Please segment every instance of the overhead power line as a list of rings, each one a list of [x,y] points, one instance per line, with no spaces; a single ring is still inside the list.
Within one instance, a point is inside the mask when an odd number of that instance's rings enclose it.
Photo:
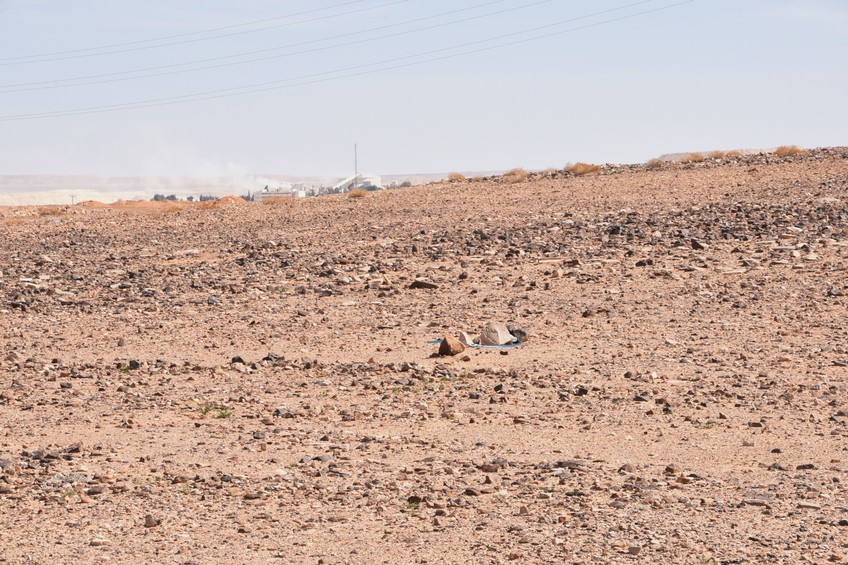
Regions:
[[[151,39],[120,43],[103,46],[7,58],[0,58],[0,65],[4,66],[30,64],[108,55],[160,48],[183,44],[206,41],[247,34],[307,23],[311,23],[374,10],[411,1],[409,0],[395,0],[377,5],[298,21],[271,25],[259,28],[232,32],[210,36],[148,45],[143,44],[152,43],[187,37],[286,19],[364,2],[368,0],[354,0],[326,7],[249,22],[182,34],[178,34]]]
[[[420,28],[376,36],[369,36],[353,41],[298,51],[222,63],[212,64],[186,69],[179,68],[194,64],[209,63],[242,57],[248,55],[278,51],[282,49],[320,43],[344,37],[359,36],[381,30],[395,28],[472,10],[494,4],[503,2],[505,0],[495,0],[469,7],[362,30],[270,48],[237,54],[209,58],[191,62],[163,65],[130,71],[120,71],[65,79],[8,85],[0,85],[0,93],[20,92],[100,84],[165,76],[245,64],[318,52],[422,32],[530,8],[551,2],[555,0],[540,0],[509,8],[440,23]],[[642,0],[611,10],[616,11],[657,0]],[[180,69],[167,71],[165,69]]]
[[[183,95],[125,103],[47,112],[0,116],[0,121],[15,121],[57,117],[62,117],[146,108],[224,98],[321,83],[377,73],[439,61],[446,60],[539,40],[600,26],[670,9],[694,2],[697,0],[684,0],[655,8],[570,28],[541,34],[525,38],[512,40],[496,44],[443,55],[438,54],[541,31],[611,11],[607,10],[590,15],[560,21],[545,25],[415,54],[324,72],[255,84]],[[380,68],[365,70],[379,65]],[[421,57],[419,61],[409,61]]]
[[[5,6],[0,7],[0,11],[4,11],[11,10],[32,8],[63,3],[68,3],[68,0],[54,0],[50,1],[39,2],[30,4],[21,4],[17,5]]]

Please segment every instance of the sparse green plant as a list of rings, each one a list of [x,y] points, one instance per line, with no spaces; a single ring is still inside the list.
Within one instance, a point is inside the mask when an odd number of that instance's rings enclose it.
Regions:
[[[231,417],[234,413],[235,412],[231,409],[227,408],[219,408],[215,416],[216,418],[221,419],[225,419]]]
[[[199,413],[204,417],[215,410],[216,414],[216,418],[229,418],[233,413],[232,409],[228,406],[211,401],[206,401],[199,406]]]
[[[580,176],[598,173],[600,170],[600,166],[593,164],[579,162],[566,166],[565,170],[570,173],[576,176]]]
[[[420,511],[419,504],[411,502],[406,502],[404,507],[403,512],[408,514],[412,516],[418,516]]]

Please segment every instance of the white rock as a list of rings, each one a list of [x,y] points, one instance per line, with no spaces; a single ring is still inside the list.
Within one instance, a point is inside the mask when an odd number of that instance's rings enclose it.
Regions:
[[[474,344],[474,340],[470,335],[463,331],[459,333],[458,339],[463,345],[470,346]]]
[[[480,338],[480,344],[485,345],[494,346],[503,345],[514,342],[515,338],[510,334],[505,324],[497,322],[491,322],[481,331]]]

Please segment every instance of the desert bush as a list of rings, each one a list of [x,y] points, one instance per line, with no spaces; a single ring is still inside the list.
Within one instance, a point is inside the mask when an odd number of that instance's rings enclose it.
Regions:
[[[574,174],[575,176],[579,176],[596,173],[600,171],[600,166],[594,164],[590,164],[579,162],[574,164],[568,165],[565,170],[570,173]]]
[[[348,198],[363,198],[369,194],[367,190],[361,188],[357,188],[348,192],[347,195]]]
[[[802,149],[796,145],[790,146],[780,146],[775,150],[775,154],[779,157],[783,157],[792,155],[796,155],[804,153]]]
[[[733,158],[740,157],[743,155],[741,151],[737,150],[732,150],[727,152],[726,152],[724,156],[726,158]]]
[[[450,173],[449,177],[448,175],[448,180],[452,182],[464,182],[466,179],[465,175],[459,173],[453,172],[455,173]]]
[[[695,153],[690,153],[682,158],[680,162],[687,163],[696,163],[705,161],[705,157],[702,153],[694,152]]]
[[[722,159],[726,157],[726,153],[722,151],[713,151],[709,153],[708,152],[707,158],[712,159]]]
[[[50,216],[61,215],[65,214],[65,209],[58,207],[42,207],[38,208],[37,212],[39,216]]]
[[[649,160],[646,164],[646,168],[650,170],[654,170],[662,168],[666,164],[663,160],[656,158]]]
[[[288,205],[292,203],[293,199],[289,197],[269,196],[270,197],[263,198],[260,203],[267,206],[275,206]]]
[[[510,184],[514,184],[519,183],[525,181],[529,177],[529,173],[525,169],[521,168],[514,168],[503,175],[504,180]]]

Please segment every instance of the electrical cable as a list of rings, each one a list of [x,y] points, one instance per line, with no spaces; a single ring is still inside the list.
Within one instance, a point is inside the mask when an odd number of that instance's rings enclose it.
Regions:
[[[63,3],[67,4],[68,0],[54,0],[52,1],[48,1],[40,2],[32,4],[24,4],[18,5],[4,6],[0,7],[0,11],[4,11],[11,10],[33,8],[48,5],[53,5]]]
[[[466,11],[501,2],[504,0],[495,0],[466,8],[381,26],[365,30],[345,33],[330,37],[294,43],[284,46],[245,53],[210,58],[197,61],[152,67],[130,71],[124,71],[49,81],[9,85],[0,85],[0,94],[4,93],[21,92],[109,83],[171,75],[232,66],[317,52],[387,39],[431,30],[525,9],[552,2],[554,0],[540,0],[513,7],[405,31],[377,36],[370,36],[363,39],[316,48],[231,62],[208,65],[187,69],[151,73],[119,78],[107,78],[118,76],[177,67],[206,62],[212,62],[241,57],[247,54],[261,53],[327,41],[337,38],[361,35],[375,31],[406,25]],[[612,10],[616,11],[657,0],[642,0]]]
[[[670,9],[694,2],[697,0],[685,0],[655,8],[567,29],[450,54],[423,59],[370,70],[359,70],[369,67],[397,62],[487,43],[555,27],[567,23],[591,16],[585,16],[479,40],[419,53],[351,67],[274,81],[184,95],[117,104],[48,112],[0,116],[0,122],[82,115],[154,107],[223,98],[321,83],[366,75],[456,58],[561,35],[572,32],[596,27]],[[348,73],[337,76],[325,76],[337,73]]]
[[[91,51],[99,51],[103,49],[148,43],[174,38],[185,37],[207,33],[218,30],[223,30],[276,20],[285,19],[363,2],[368,0],[354,0],[331,6],[272,18],[195,32],[165,36],[160,38],[121,43],[105,46],[7,58],[0,58],[0,65],[5,66],[49,62],[122,53],[160,48],[189,43],[199,42],[252,33],[307,23],[311,23],[374,10],[411,1],[412,0],[395,0],[374,6],[293,22],[273,25],[260,28],[192,39],[188,39],[166,43],[91,53]]]

